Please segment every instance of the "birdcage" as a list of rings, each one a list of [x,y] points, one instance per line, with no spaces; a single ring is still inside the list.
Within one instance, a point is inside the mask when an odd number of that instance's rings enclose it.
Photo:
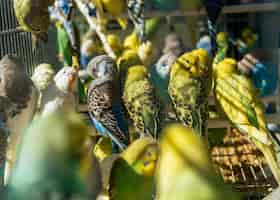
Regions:
[[[249,199],[261,199],[268,194],[275,188],[278,186],[261,152],[249,141],[247,137],[243,135],[234,128],[228,128],[227,133],[224,138],[222,143],[212,148],[211,153],[212,161],[216,170],[223,178],[226,183],[231,185],[237,192],[241,193]]]
[[[32,47],[32,41],[31,34],[26,32],[21,31],[17,29],[18,25],[15,15],[13,7],[13,0],[1,0],[0,3],[0,58],[7,54],[14,54],[21,58],[22,61],[25,65],[27,73],[31,75],[33,71],[35,66],[43,62],[47,62],[53,64],[57,64],[56,55],[56,50],[55,46],[56,44],[56,40],[54,30],[50,29],[48,39],[48,43],[40,43],[36,48]]]

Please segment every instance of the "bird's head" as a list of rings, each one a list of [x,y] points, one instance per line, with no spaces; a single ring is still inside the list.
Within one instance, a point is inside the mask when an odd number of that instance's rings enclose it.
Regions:
[[[107,37],[107,39],[108,43],[114,52],[119,55],[122,52],[123,48],[122,44],[119,37],[115,34],[109,34]]]
[[[224,46],[228,44],[229,38],[229,34],[226,32],[221,32],[217,34],[216,41],[218,46]]]
[[[235,59],[229,58],[225,58],[224,60],[217,65],[214,69],[214,74],[216,78],[219,78],[230,75],[237,72],[237,63]]]
[[[153,176],[155,173],[157,165],[157,163],[159,155],[159,150],[157,144],[153,139],[147,138],[142,138],[144,139],[139,139],[137,140],[128,147],[121,155],[128,163],[131,167],[132,166],[137,173],[144,176]]]
[[[125,74],[129,67],[137,65],[142,64],[142,62],[136,51],[132,50],[126,50],[121,54],[123,55],[119,57],[117,61],[117,66],[121,76],[125,76]]]
[[[187,70],[189,70],[194,71],[191,69],[196,69],[198,65],[199,61],[199,57],[195,55],[190,52],[184,54],[178,59],[177,59],[175,63],[179,64],[181,67]]]
[[[77,70],[72,67],[64,67],[55,75],[54,79],[55,83],[59,90],[64,91],[62,92],[69,93],[76,92],[77,88],[77,82],[78,74]]]
[[[139,47],[140,47],[141,43],[138,37],[136,32],[132,32],[129,36],[126,37],[123,43],[124,48],[127,49],[136,50],[136,52]]]
[[[53,67],[49,64],[44,63],[39,65],[35,68],[32,78],[32,80],[38,89],[41,91],[45,90],[52,82],[55,74],[55,69],[54,71]]]
[[[117,72],[115,61],[109,56],[107,55],[103,55],[93,58],[89,63],[87,69],[88,74],[92,77],[95,78],[102,78],[106,76],[112,77],[116,76]]]

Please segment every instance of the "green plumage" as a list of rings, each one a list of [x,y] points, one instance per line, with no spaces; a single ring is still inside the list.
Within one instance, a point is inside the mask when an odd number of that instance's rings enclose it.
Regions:
[[[152,199],[152,195],[150,195],[154,192],[155,186],[154,181],[154,177],[147,177],[140,175],[135,172],[131,166],[129,166],[125,160],[120,160],[116,161],[115,166],[112,171],[111,180],[111,186],[112,190],[110,191],[112,200],[132,200],[130,199],[139,200],[150,200]],[[116,190],[116,186],[118,190],[117,192]],[[149,191],[151,192],[146,192]]]
[[[226,186],[221,177],[216,174],[212,168],[208,150],[206,145],[204,144],[199,136],[193,132],[191,128],[187,128],[178,123],[167,127],[162,134],[163,136],[160,141],[160,158],[156,176],[157,184],[157,190],[158,194],[156,199],[161,200],[225,200],[223,199],[232,200],[236,200],[241,199]]]
[[[95,199],[101,187],[101,182],[99,166],[97,161],[90,152],[91,145],[88,145],[89,138],[89,130],[77,114],[59,112],[39,119],[35,121],[25,133],[18,154],[16,165],[12,172],[10,180],[8,184],[8,200],[30,200],[71,199],[75,197],[82,199]]]
[[[106,166],[108,170],[106,172],[107,181],[109,185],[106,187],[108,191],[110,199],[113,200],[151,200],[155,191],[155,185],[154,174],[156,169],[156,165],[158,158],[158,148],[156,142],[151,139],[145,138],[137,140],[133,143],[118,157],[112,158],[111,163],[111,167]]]
[[[47,40],[47,35],[48,27],[50,24],[50,20],[48,10],[48,6],[51,6],[54,2],[54,0],[14,0],[14,8],[15,14],[20,26],[24,31],[31,32],[33,37],[33,41],[36,44],[37,37],[38,38],[42,40],[45,41]]]
[[[190,53],[186,53],[179,58],[174,64],[171,69],[170,78],[168,89],[168,92],[172,100],[173,106],[177,116],[178,120],[182,122],[185,125],[194,129],[197,133],[201,135],[205,135],[206,131],[207,110],[207,106],[208,96],[211,86],[211,71],[209,65],[209,59],[207,53],[203,50],[199,49]]]
[[[150,82],[148,72],[145,66],[137,66],[130,66],[127,72],[124,84],[123,96],[122,97],[127,111],[133,123],[138,136],[150,136],[157,137],[157,133],[158,129],[157,125],[158,113],[158,103],[156,98],[154,89]]]
[[[237,62],[233,59],[226,58],[221,62],[217,66],[215,70],[215,83],[214,92],[217,103],[220,108],[226,115],[231,122],[243,133],[248,135],[251,140],[264,155],[271,170],[277,182],[280,183],[280,170],[279,166],[277,162],[276,153],[274,149],[273,142],[267,127],[265,119],[263,106],[258,95],[258,93],[251,80],[245,76],[238,74],[237,69]]]
[[[72,64],[72,59],[73,53],[71,50],[71,44],[67,33],[62,25],[58,24],[56,25],[57,29],[57,39],[58,49],[59,57],[63,60],[61,60],[64,64],[64,66],[71,66]]]

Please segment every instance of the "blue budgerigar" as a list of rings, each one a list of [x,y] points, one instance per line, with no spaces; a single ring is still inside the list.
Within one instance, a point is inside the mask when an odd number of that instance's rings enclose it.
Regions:
[[[102,55],[96,57],[91,60],[87,68],[89,74],[95,78],[92,82],[88,90],[88,107],[90,116],[95,127],[100,134],[110,136],[114,144],[121,150],[125,149],[128,144],[128,138],[127,136],[128,130],[122,108],[118,78],[116,65],[113,59],[106,55]]]

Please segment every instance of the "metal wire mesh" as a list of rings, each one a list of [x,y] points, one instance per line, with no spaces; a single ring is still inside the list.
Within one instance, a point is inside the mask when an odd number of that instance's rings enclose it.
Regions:
[[[36,49],[32,49],[32,41],[31,34],[29,33],[19,31],[15,28],[18,26],[13,7],[13,0],[0,0],[0,58],[7,54],[15,54],[20,57],[25,65],[27,73],[31,75],[33,71],[35,66],[43,62],[47,62],[49,57],[50,57],[49,53],[47,49],[47,45],[40,43]]]
[[[253,195],[256,199],[260,199],[272,191],[272,189],[276,187],[276,182],[272,175],[271,171],[268,167],[263,155],[248,139],[248,138],[240,133],[235,129],[230,129],[228,133],[224,138],[222,145],[217,146],[212,149],[212,160],[215,167],[218,173],[220,173],[226,183],[231,184],[235,190],[244,194],[249,200]]]

